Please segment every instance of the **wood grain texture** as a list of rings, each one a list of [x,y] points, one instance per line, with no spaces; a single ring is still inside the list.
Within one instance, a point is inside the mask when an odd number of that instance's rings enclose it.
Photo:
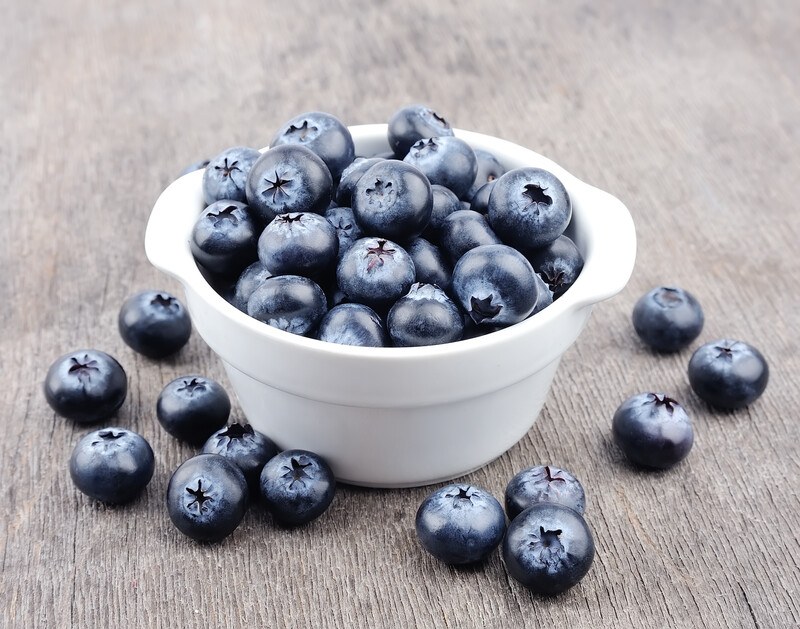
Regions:
[[[0,38],[0,169],[3,174],[0,298],[3,438],[0,442],[0,624],[9,627],[511,627],[800,627],[800,423],[798,419],[798,170],[800,166],[800,14],[794,0],[565,3],[347,2],[257,3],[234,0],[202,6],[188,1],[113,3],[68,0],[4,4]],[[182,537],[170,523],[163,502],[169,473],[193,451],[165,435],[155,419],[155,399],[168,379],[196,371],[227,382],[216,358],[197,335],[178,356],[158,363],[134,354],[116,334],[116,313],[126,295],[149,286],[178,291],[178,286],[148,265],[141,243],[149,211],[160,191],[189,163],[234,144],[264,146],[282,121],[314,108],[333,112],[349,124],[384,121],[400,104],[429,102],[459,126],[506,138],[550,156],[581,178],[620,197],[634,214],[639,240],[638,263],[629,285],[618,297],[597,307],[583,335],[564,358],[545,408],[529,435],[502,457],[467,478],[500,496],[509,477],[528,464],[549,462],[571,469],[588,488],[587,518],[597,541],[597,562],[581,585],[553,600],[533,596],[509,580],[497,554],[479,569],[452,570],[422,553],[414,537],[413,516],[428,488],[386,491],[342,487],[328,514],[296,532],[276,528],[256,506],[233,536],[220,545],[197,545]],[[120,358],[130,377],[130,394],[115,422],[143,433],[157,452],[156,474],[146,493],[132,505],[110,509],[83,497],[72,486],[65,463],[83,429],[54,416],[40,392],[44,373],[55,356],[82,346],[102,348]],[[714,413],[690,392],[685,369],[691,350],[659,357],[637,342],[628,318],[637,296],[661,282],[681,284],[701,299],[708,320],[701,341],[732,335],[757,345],[771,361],[771,382],[761,401],[738,413]],[[648,474],[629,468],[610,439],[610,417],[625,396],[658,388],[682,399],[695,422],[696,444],[688,460],[672,472]]]

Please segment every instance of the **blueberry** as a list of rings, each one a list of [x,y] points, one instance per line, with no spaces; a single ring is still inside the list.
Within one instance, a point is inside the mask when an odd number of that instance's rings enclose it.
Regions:
[[[127,298],[121,307],[118,317],[118,328],[123,341],[134,350],[150,358],[163,358],[180,350],[189,340],[192,328],[188,312],[177,298],[167,292],[147,290],[135,294]]]
[[[127,392],[127,377],[123,368],[117,360],[108,354],[98,350],[89,349],[75,351],[63,355],[54,361],[49,368],[44,381],[44,392],[47,402],[57,414],[82,424],[95,423],[113,416],[124,402]]]
[[[502,552],[507,571],[510,576],[533,592],[551,595],[561,593],[578,583],[589,571],[595,555],[595,546],[592,534],[583,517],[573,509],[557,504],[540,502],[521,512],[510,524],[503,543]]]
[[[438,286],[422,283],[414,283],[406,295],[397,300],[390,310],[387,317],[387,328],[394,345],[402,347],[435,345],[457,341],[462,338],[464,326],[462,316],[456,304]]]
[[[353,210],[349,207],[340,206],[327,209],[324,216],[335,228],[338,241],[338,256],[341,257],[346,250],[357,240],[363,237],[364,235],[356,220]]]
[[[477,160],[473,150],[465,141],[453,136],[423,138],[414,144],[404,158],[404,162],[408,163],[418,168],[427,177],[431,184],[443,185],[452,191],[459,198],[464,197],[475,179],[477,172]]]
[[[632,320],[635,331],[645,344],[660,352],[675,352],[687,346],[699,336],[704,324],[704,313],[699,303],[692,294],[678,287],[658,286],[641,297],[634,306]]]
[[[508,484],[505,491],[505,504],[508,517],[512,520],[524,510],[534,504],[541,502],[554,503],[569,507],[581,514],[585,511],[585,492],[580,482],[568,471],[552,466],[537,465],[523,470],[515,475]]]
[[[224,200],[213,203],[202,212],[195,222],[190,243],[190,247],[195,260],[213,274],[225,277],[235,277],[241,274],[242,270],[257,259],[256,251],[259,228],[245,203]]]
[[[293,274],[314,277],[336,263],[339,244],[336,229],[326,218],[318,214],[301,212],[280,214],[266,226],[258,240],[258,257],[268,270],[275,275]]]
[[[450,289],[452,278],[452,270],[443,253],[439,248],[423,238],[416,238],[408,245],[408,252],[412,259],[415,269],[415,280],[419,282],[436,285],[446,291]]]
[[[261,261],[256,261],[247,267],[242,273],[235,284],[234,291],[231,302],[236,308],[246,313],[247,311],[247,302],[254,291],[262,282],[273,275],[270,272]]]
[[[288,526],[298,526],[314,520],[325,512],[334,498],[336,483],[332,470],[324,459],[313,452],[297,449],[282,451],[266,463],[261,473],[260,480],[261,495],[276,522]]]
[[[440,561],[452,565],[462,565],[476,563],[484,560],[498,547],[506,530],[506,518],[500,503],[485,489],[473,485],[453,484],[434,491],[423,500],[417,511],[415,521],[416,534],[423,548]]]
[[[210,205],[217,201],[224,200],[246,202],[246,184],[249,173],[253,165],[260,157],[261,153],[257,149],[239,146],[226,149],[211,159],[205,168],[203,176],[203,193],[206,204]]]
[[[200,447],[214,432],[226,425],[231,409],[231,402],[224,388],[217,382],[199,375],[187,375],[173,380],[165,386],[158,397],[156,411],[158,420],[167,432],[178,439]]]
[[[352,196],[356,186],[361,177],[374,165],[384,159],[375,157],[373,158],[357,158],[349,165],[344,170],[336,190],[335,199],[338,205],[342,206],[351,207],[352,203]]]
[[[477,162],[477,172],[474,181],[464,197],[466,200],[472,200],[479,189],[488,183],[492,183],[504,174],[506,170],[493,154],[481,149],[474,149]]]
[[[530,264],[520,252],[502,243],[479,246],[466,252],[459,260],[454,269],[452,286],[461,306],[476,324],[507,326],[523,320],[532,313],[538,300],[539,294],[534,272]]]
[[[407,240],[420,235],[427,226],[431,216],[433,199],[430,183],[423,173],[413,166],[396,160],[383,160],[370,168],[357,183],[352,199],[352,208],[359,224],[365,233],[394,240]]]
[[[352,301],[363,303],[379,310],[388,308],[400,297],[408,291],[415,278],[415,269],[412,259],[406,251],[394,242],[381,238],[368,238],[357,240],[340,259],[337,269],[337,278],[340,288]]]
[[[238,527],[246,512],[248,504],[248,486],[243,472],[232,462],[219,454],[200,454],[187,460],[176,469],[169,480],[166,499],[169,516],[176,528],[188,537],[201,542],[218,542],[230,535]]]
[[[210,159],[203,159],[192,163],[188,165],[179,173],[178,177],[181,177],[195,171],[204,169],[210,164]]]
[[[266,462],[276,455],[279,451],[275,443],[267,436],[257,431],[249,424],[232,423],[211,435],[202,447],[202,453],[219,454],[237,465],[242,471],[252,492],[257,492],[259,488],[260,473]]]
[[[94,499],[111,504],[122,504],[132,500],[142,492],[152,478],[155,464],[154,454],[148,442],[140,435],[135,432],[115,427],[101,429],[87,434],[76,445],[72,452],[69,464],[70,474],[74,484],[80,491]]]
[[[559,298],[566,290],[572,286],[583,268],[584,261],[582,255],[575,244],[569,237],[562,235],[548,245],[531,252],[528,257],[535,271],[545,282],[549,287],[554,299]]]
[[[460,209],[447,216],[442,223],[439,232],[439,242],[442,249],[447,254],[450,261],[453,265],[469,250],[482,245],[500,244],[500,240],[490,226],[485,216],[471,210],[464,210]]]
[[[691,387],[700,398],[715,407],[732,410],[744,407],[758,399],[766,388],[769,377],[769,369],[766,360],[759,350],[745,342],[728,339],[721,339],[701,346],[693,353],[688,366],[688,374]]]
[[[545,282],[539,274],[535,274],[535,278],[537,286],[538,296],[537,302],[531,314],[535,314],[553,303],[554,299],[553,293],[551,291],[549,286]]]
[[[305,335],[313,332],[327,311],[327,296],[317,283],[306,277],[295,275],[281,275],[266,279],[250,296],[247,306],[247,312],[250,316],[271,326],[294,334]]]
[[[651,468],[668,469],[681,461],[690,453],[694,435],[691,421],[682,406],[675,400],[662,393],[640,393],[625,400],[617,409],[613,418],[613,433],[615,441],[629,460],[638,465]]]
[[[283,145],[300,145],[308,148],[321,158],[328,168],[334,180],[338,180],[347,166],[353,162],[355,155],[353,139],[347,127],[337,118],[330,114],[322,112],[308,112],[293,118],[282,126],[270,143],[272,147]]]
[[[388,141],[391,148],[397,158],[402,159],[408,152],[412,145],[420,139],[434,137],[453,136],[453,131],[449,123],[441,116],[427,106],[419,104],[414,104],[397,110],[388,121]]]
[[[352,346],[381,347],[387,345],[387,334],[381,317],[371,308],[363,304],[351,303],[342,303],[331,308],[321,321],[318,332],[318,340]]]
[[[271,221],[276,215],[291,212],[304,212],[323,213],[332,199],[333,183],[330,171],[324,162],[312,151],[304,146],[295,144],[284,144],[265,151],[251,169],[246,186],[246,195],[248,204],[265,223]]]
[[[432,207],[431,216],[427,226],[423,232],[423,235],[430,240],[438,240],[438,235],[443,222],[449,215],[458,210],[462,209],[459,199],[452,191],[445,187],[440,185],[431,185],[432,197]]]
[[[478,189],[471,198],[469,210],[470,209],[484,215],[488,215],[488,206],[490,197],[496,181],[492,181],[485,184]]]
[[[504,243],[511,245],[526,253],[534,249],[546,246],[562,234],[570,221],[572,213],[570,198],[562,182],[550,172],[539,168],[525,167],[509,171],[496,180],[489,199],[488,210],[489,221],[494,230]]]

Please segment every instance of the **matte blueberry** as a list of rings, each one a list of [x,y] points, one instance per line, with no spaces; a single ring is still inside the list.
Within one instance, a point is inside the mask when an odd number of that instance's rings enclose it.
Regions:
[[[273,275],[270,272],[259,259],[247,267],[242,273],[235,284],[233,296],[231,302],[238,309],[246,313],[247,311],[247,302],[254,291],[262,282]]]
[[[436,345],[457,341],[462,338],[464,325],[462,316],[457,306],[445,293],[442,289],[432,284],[414,283],[406,295],[398,299],[388,312],[387,319],[387,330],[394,345],[401,347]]]
[[[196,261],[217,276],[236,277],[250,264],[257,259],[256,251],[259,226],[246,205],[240,202],[223,200],[215,202],[208,206],[198,217],[193,228],[190,248]]]
[[[469,144],[459,138],[452,136],[422,138],[414,144],[404,158],[404,162],[412,164],[425,174],[431,184],[443,185],[452,191],[457,197],[461,198],[465,196],[473,183],[477,172],[477,160],[473,151]]]
[[[464,253],[476,247],[483,245],[500,244],[501,242],[487,221],[486,216],[470,210],[457,210],[446,217],[442,223],[439,232],[439,243],[441,248],[447,255],[451,264],[455,265]]]
[[[355,158],[354,143],[349,130],[339,119],[329,113],[321,112],[307,112],[293,118],[282,125],[270,143],[271,147],[290,144],[304,146],[312,151],[321,158],[328,168],[334,180],[338,180],[347,166],[351,164]]]
[[[507,572],[514,579],[535,593],[553,595],[565,591],[575,585],[589,572],[595,556],[595,546],[592,534],[583,517],[573,509],[557,504],[540,502],[521,512],[510,524],[503,543],[502,553]]]
[[[465,200],[472,200],[479,189],[488,183],[492,183],[504,174],[506,170],[494,155],[485,150],[475,148],[474,151],[477,162],[477,172],[474,181],[464,197]]]
[[[388,339],[383,321],[379,315],[371,308],[363,304],[351,303],[342,303],[331,308],[321,321],[318,332],[318,340],[352,346],[379,347],[386,346]]]
[[[652,393],[648,392],[634,395],[623,402],[615,412],[612,425],[615,442],[631,462],[648,468],[667,469],[682,461],[689,453],[693,444],[694,433],[691,421],[684,409],[677,401],[662,393]]]
[[[287,213],[276,216],[264,229],[258,240],[258,258],[273,275],[293,274],[314,277],[326,269],[334,266],[337,259],[339,241],[335,227],[323,216],[314,213],[303,212],[299,213]]]
[[[446,291],[450,290],[452,279],[452,268],[446,260],[443,252],[436,246],[425,239],[420,237],[411,241],[408,247],[408,252],[414,264],[415,272],[415,282],[434,284]]]
[[[426,551],[442,562],[452,565],[465,565],[483,561],[498,547],[506,530],[506,519],[501,505],[488,491],[478,486],[463,484],[452,484],[441,488],[428,495],[419,506],[415,519],[415,530],[420,543]]]
[[[431,216],[427,226],[423,232],[423,236],[432,241],[439,239],[439,233],[443,222],[449,215],[458,210],[462,209],[461,204],[457,196],[449,189],[441,185],[431,185],[432,197],[432,207]]]
[[[769,369],[767,361],[758,349],[745,342],[729,339],[721,339],[705,344],[696,350],[689,361],[688,374],[691,387],[700,398],[715,407],[732,410],[747,406],[759,398],[766,388],[769,378]]]
[[[532,252],[527,256],[535,271],[546,283],[549,287],[554,299],[559,298],[569,288],[574,284],[583,268],[584,260],[579,250],[575,244],[569,237],[562,235],[549,244]]]
[[[336,230],[336,234],[338,239],[338,256],[341,257],[346,250],[357,240],[364,236],[363,232],[357,222],[352,208],[348,206],[338,206],[325,211],[325,217],[333,226]]]
[[[259,158],[261,154],[257,149],[240,146],[234,146],[226,149],[211,159],[205,168],[202,181],[204,198],[207,205],[210,205],[217,201],[224,200],[246,202],[246,184],[248,176],[253,165]]]
[[[341,178],[337,186],[335,198],[337,204],[341,206],[351,207],[352,203],[352,197],[356,186],[361,177],[374,165],[384,159],[378,157],[368,158],[360,157],[353,160],[345,169],[342,173]]]
[[[415,278],[414,264],[409,254],[399,245],[387,239],[366,237],[356,241],[340,259],[337,269],[337,279],[339,286],[350,300],[368,305],[379,310],[388,308],[400,297],[408,291]]]
[[[154,359],[166,357],[180,350],[189,340],[192,328],[189,315],[180,300],[165,291],[146,290],[135,294],[127,298],[121,307],[118,317],[118,330],[124,342],[138,353]]]
[[[579,513],[583,514],[585,509],[585,492],[580,482],[571,474],[567,471],[554,466],[544,465],[537,465],[525,469],[516,474],[508,483],[505,492],[505,504],[507,516],[512,520],[524,510],[534,504],[541,502],[560,504],[573,509]]]
[[[132,431],[115,427],[110,427],[94,431],[81,438],[72,451],[69,464],[70,475],[76,487],[82,492],[92,498],[110,504],[122,504],[130,501],[140,494],[151,480],[155,467],[154,453],[148,442],[140,435]]]
[[[218,382],[200,375],[193,374],[177,378],[169,382],[162,390],[158,398],[156,408],[157,418],[165,430],[174,437],[194,445],[200,446],[216,431],[226,425],[231,409],[231,402],[225,390]]]
[[[126,373],[118,361],[107,353],[93,349],[75,351],[62,355],[50,365],[44,381],[44,392],[46,400],[56,414],[81,424],[95,423],[113,416],[121,406],[126,398],[128,385]]]
[[[210,436],[203,446],[202,453],[219,454],[237,465],[242,471],[252,492],[258,492],[260,475],[262,469],[266,462],[276,455],[279,450],[275,443],[268,437],[262,433],[257,431],[248,423],[242,424],[235,422],[219,430]]]
[[[331,201],[333,190],[333,182],[330,171],[322,159],[307,147],[297,144],[286,144],[271,148],[263,153],[251,169],[246,186],[246,196],[248,204],[257,215],[265,222],[271,221],[276,215],[291,212],[304,212],[323,213]]]
[[[306,450],[292,449],[280,453],[267,462],[261,473],[260,480],[261,494],[268,509],[278,523],[288,526],[296,526],[308,523],[322,515],[330,505],[335,495],[336,482],[332,470],[324,459],[315,453]]]
[[[325,293],[317,283],[306,277],[295,275],[282,275],[268,278],[251,294],[247,307],[247,312],[250,316],[271,326],[294,334],[305,335],[313,332],[327,311],[327,299]]]
[[[421,104],[414,104],[395,111],[388,121],[388,130],[387,134],[390,147],[397,158],[402,159],[408,152],[412,145],[420,139],[434,137],[453,136],[453,131],[450,125],[444,118],[429,107]]]
[[[674,352],[686,347],[700,335],[704,324],[704,315],[701,305],[692,294],[678,287],[660,286],[649,291],[636,302],[632,314],[632,321],[635,331],[645,344],[658,351],[665,352]]]
[[[239,467],[221,455],[215,454],[199,454],[182,463],[173,473],[168,484],[166,499],[169,516],[176,528],[190,538],[200,542],[218,542],[232,534],[242,521],[248,506],[248,486],[244,475]]]

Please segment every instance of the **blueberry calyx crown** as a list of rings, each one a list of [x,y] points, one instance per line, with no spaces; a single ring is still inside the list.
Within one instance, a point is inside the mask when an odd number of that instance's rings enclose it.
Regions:
[[[122,437],[126,434],[125,431],[119,431],[115,433],[113,430],[109,429],[110,430],[103,430],[97,433],[97,435],[101,440],[106,441],[112,441],[118,439]],[[97,445],[102,442],[99,440],[94,440],[91,444],[92,446]]]
[[[196,378],[192,378],[192,380],[187,382],[186,380],[183,381],[183,385],[176,390],[181,391],[186,391],[192,397],[196,391],[203,391],[207,389],[206,383],[204,380]]]
[[[449,124],[446,119],[433,110],[428,110],[431,116],[445,127],[449,127]]]
[[[227,219],[236,225],[239,221],[238,217],[233,212],[238,208],[232,204],[216,212],[208,213],[208,218],[212,221],[215,226],[220,222]]]
[[[67,373],[76,375],[81,382],[90,381],[92,371],[100,372],[97,361],[89,358],[88,354],[84,356],[83,361],[79,361],[76,357],[71,357],[70,361],[71,363]]]
[[[187,504],[187,508],[190,508],[196,504],[198,512],[202,513],[205,509],[210,508],[204,504],[208,501],[213,500],[211,496],[206,493],[207,489],[202,488],[202,480],[198,478],[197,485],[197,490],[190,487],[186,487],[186,492],[193,497],[192,501]]]
[[[485,298],[479,298],[472,296],[470,300],[471,309],[468,314],[477,325],[496,316],[501,312],[502,306],[492,303],[493,295],[491,294]]]
[[[171,312],[177,311],[179,307],[176,299],[171,296],[158,293],[153,298],[150,303],[153,306],[159,307]]]
[[[304,217],[304,213],[285,213],[277,216],[274,220],[280,223],[284,223],[290,226],[295,222],[301,222]]]
[[[558,271],[553,274],[551,274],[546,271],[542,271],[540,274],[544,280],[552,290],[560,288],[561,286],[565,284],[565,275],[563,271]]]
[[[270,176],[265,176],[264,180],[268,185],[262,192],[263,196],[268,196],[268,193],[272,192],[272,202],[275,202],[279,195],[289,196],[287,192],[284,188],[284,186],[292,182],[292,179],[286,179],[278,173],[277,168],[274,173],[274,179],[271,179]]]
[[[376,246],[368,247],[365,254],[365,257],[370,257],[369,261],[367,265],[367,270],[371,270],[377,266],[383,266],[385,261],[383,256],[393,257],[396,252],[396,250],[392,248],[387,248],[387,240],[383,239],[379,239]]]
[[[553,476],[551,469],[548,465],[544,467],[545,473],[545,480],[548,482],[552,482],[559,481],[566,482],[566,479],[559,476]]]
[[[536,210],[540,205],[551,206],[554,200],[549,195],[545,194],[546,187],[544,188],[540,185],[535,183],[525,185],[523,195],[528,197],[530,200],[529,206],[534,205]]]
[[[445,497],[453,498],[457,501],[464,500],[471,502],[474,491],[471,486],[462,487],[464,486],[457,486],[458,493],[447,493]]]
[[[299,126],[292,124],[285,133],[285,137],[294,139],[300,142],[304,142],[308,140],[310,135],[318,131],[318,128],[309,124],[307,120],[304,120],[302,124]]]
[[[418,157],[421,153],[436,152],[439,146],[436,142],[434,138],[429,138],[427,139],[420,139],[414,144],[412,148],[415,152],[415,157]]]
[[[295,482],[300,483],[305,488],[305,479],[310,479],[311,477],[304,469],[311,466],[311,462],[303,464],[297,459],[299,458],[292,457],[290,461],[291,467],[283,464],[282,469],[286,470],[282,477],[286,479],[291,479],[288,486],[291,489]]]
[[[225,178],[230,177],[233,171],[242,171],[238,166],[238,160],[233,161],[229,166],[227,156],[224,160],[223,165],[216,165],[214,170],[222,171],[222,177]]]
[[[663,307],[677,307],[684,303],[685,300],[678,289],[670,287],[663,287],[655,294],[655,300]]]
[[[249,435],[254,435],[254,430],[250,424],[245,424],[233,423],[217,436],[219,446],[227,439],[229,442],[237,439],[243,439]]]
[[[660,395],[655,393],[651,393],[653,403],[657,406],[665,406],[667,410],[671,413],[674,411],[676,406],[679,406],[679,402],[671,398],[666,395]]]
[[[733,357],[733,348],[728,346],[715,346],[715,349],[719,351],[717,358],[723,358],[730,361]]]
[[[369,200],[370,205],[376,205],[380,207],[384,205],[389,206],[391,205],[395,194],[395,191],[391,181],[384,182],[381,178],[376,178],[371,187],[365,189],[365,192]]]

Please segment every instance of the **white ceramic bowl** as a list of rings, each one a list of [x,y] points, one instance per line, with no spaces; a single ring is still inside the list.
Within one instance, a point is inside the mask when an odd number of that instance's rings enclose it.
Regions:
[[[627,208],[616,198],[579,180],[548,159],[513,143],[476,133],[456,130],[455,134],[477,148],[488,150],[508,169],[524,166],[545,167],[561,179],[573,202],[573,218],[568,232],[585,256],[585,267],[574,285],[552,305],[523,322],[485,336],[449,344],[416,348],[368,348],[344,346],[302,337],[278,330],[247,316],[226,301],[203,278],[191,254],[189,243],[194,221],[203,209],[202,171],[187,174],[171,184],[157,200],[148,223],[145,240],[146,255],[156,267],[181,281],[195,329],[222,361],[244,413],[255,428],[273,438],[281,448],[307,448],[327,458],[339,481],[368,486],[385,487],[417,486],[447,480],[483,466],[510,448],[530,429],[544,403],[560,359],[582,331],[594,304],[619,292],[628,281],[634,265],[636,242],[633,222]],[[357,155],[370,155],[389,150],[385,125],[351,126]]]

